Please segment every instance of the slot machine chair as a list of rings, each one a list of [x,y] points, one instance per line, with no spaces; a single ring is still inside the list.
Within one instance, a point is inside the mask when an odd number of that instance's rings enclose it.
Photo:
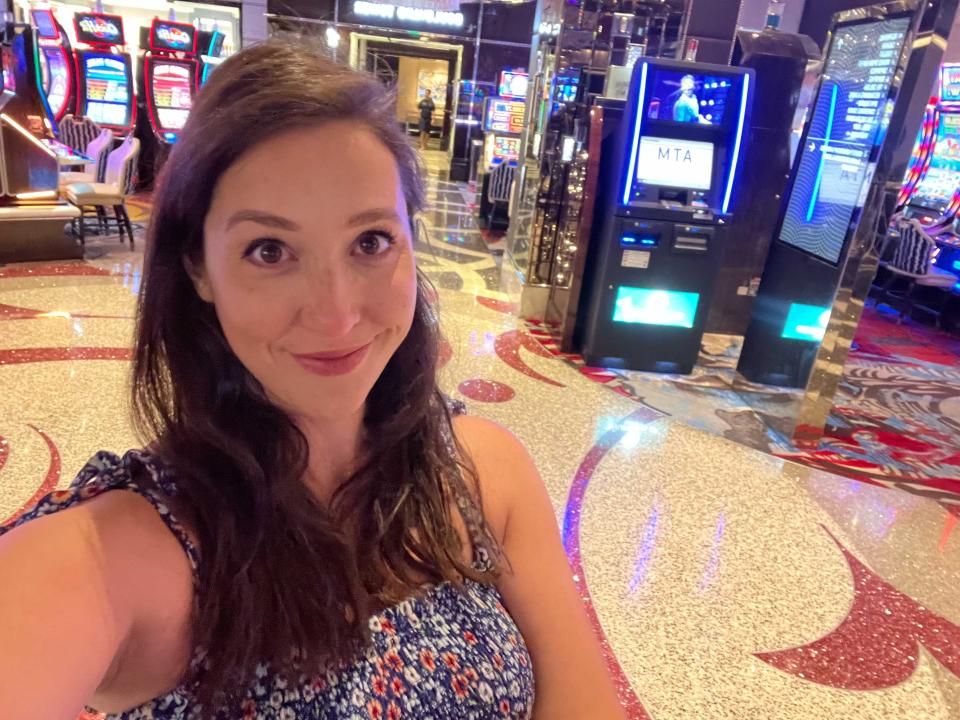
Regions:
[[[886,304],[897,311],[897,324],[902,323],[904,316],[911,317],[913,310],[918,309],[934,316],[937,327],[941,325],[944,307],[951,291],[960,281],[959,276],[934,266],[934,260],[939,250],[936,241],[929,236],[921,222],[915,218],[908,219],[900,218],[895,225],[897,231],[891,256],[886,265],[888,277],[876,302]],[[924,288],[930,289],[935,293],[931,298],[936,301],[937,308],[918,301],[917,292]],[[894,284],[905,281],[906,286],[902,291],[894,292]]]
[[[59,185],[62,191],[68,184],[80,182],[103,182],[105,173],[107,160],[113,146],[113,135],[112,131],[105,129],[84,147],[84,154],[92,160],[85,164],[82,172],[59,172]]]
[[[101,128],[89,118],[84,116],[78,117],[72,114],[66,114],[60,122],[58,129],[58,140],[72,149],[82,151],[95,139],[101,134]]]
[[[110,153],[103,182],[83,183],[74,183],[66,186],[64,193],[67,200],[82,212],[76,224],[81,244],[85,244],[85,210],[89,208],[96,212],[98,221],[105,216],[108,209],[113,210],[121,241],[125,231],[132,249],[134,245],[134,238],[132,226],[125,204],[126,198],[134,192],[134,178],[140,147],[140,141],[132,135],[127,137],[121,145]]]
[[[517,163],[510,161],[500,162],[488,175],[487,192],[489,203],[489,209],[486,217],[488,229],[495,231],[506,231],[510,223],[509,209],[513,184],[517,171]]]

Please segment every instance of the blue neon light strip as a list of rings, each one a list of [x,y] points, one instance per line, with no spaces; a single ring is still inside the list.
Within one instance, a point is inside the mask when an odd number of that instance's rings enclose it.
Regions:
[[[749,87],[750,75],[746,73],[743,77],[740,112],[732,162],[730,166],[725,194],[722,209],[723,214],[728,213],[731,200],[734,181],[736,176],[738,160],[740,151],[744,126]]]
[[[821,148],[821,155],[814,187],[811,195],[806,218],[807,223],[811,221],[818,198],[821,185],[825,159],[825,155],[823,151],[829,144],[835,117],[835,113],[838,97],[839,85],[834,85],[832,91],[830,108],[824,142]]]
[[[644,102],[648,68],[648,63],[642,63],[640,85],[635,115],[636,119],[633,133],[632,146],[629,158],[628,169],[624,183],[624,187],[622,200],[622,204],[626,205],[629,201],[634,175],[638,145],[643,117],[642,111]]]
[[[953,269],[958,270],[960,270],[960,260],[954,260],[952,264]]]

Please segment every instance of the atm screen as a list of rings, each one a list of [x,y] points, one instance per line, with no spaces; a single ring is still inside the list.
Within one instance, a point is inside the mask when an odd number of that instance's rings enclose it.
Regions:
[[[187,119],[192,104],[191,83],[191,74],[188,67],[179,64],[167,63],[157,63],[154,67],[153,75],[152,96],[157,115],[157,119],[162,129],[167,130],[178,130],[182,129]]]
[[[729,94],[734,84],[733,79],[658,68],[652,79],[652,91],[648,114],[651,119],[711,125],[722,124]]]
[[[130,123],[130,90],[125,64],[121,59],[111,56],[83,55],[87,105],[85,114],[98,124],[117,126],[124,126]]]
[[[710,189],[712,182],[715,147],[712,143],[707,142],[649,136],[644,136],[640,140],[637,156],[637,167],[636,176],[637,182],[654,185],[680,187],[706,191]]]

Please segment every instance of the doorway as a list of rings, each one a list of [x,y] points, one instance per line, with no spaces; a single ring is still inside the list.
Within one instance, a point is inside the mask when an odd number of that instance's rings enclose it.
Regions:
[[[418,139],[420,134],[420,117],[419,104],[428,88],[436,106],[431,120],[427,145],[429,149],[452,153],[450,140],[456,111],[457,89],[459,82],[463,49],[461,45],[427,41],[410,41],[356,33],[351,33],[350,65],[371,72],[388,85],[395,87],[397,95],[397,119],[411,136]]]

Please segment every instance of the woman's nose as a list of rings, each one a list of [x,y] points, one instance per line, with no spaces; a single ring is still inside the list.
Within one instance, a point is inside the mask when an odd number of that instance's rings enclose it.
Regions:
[[[362,303],[359,290],[350,273],[342,268],[328,267],[310,272],[304,285],[304,294],[301,307],[301,318],[304,325],[325,335],[332,337],[347,336],[360,320]]]

